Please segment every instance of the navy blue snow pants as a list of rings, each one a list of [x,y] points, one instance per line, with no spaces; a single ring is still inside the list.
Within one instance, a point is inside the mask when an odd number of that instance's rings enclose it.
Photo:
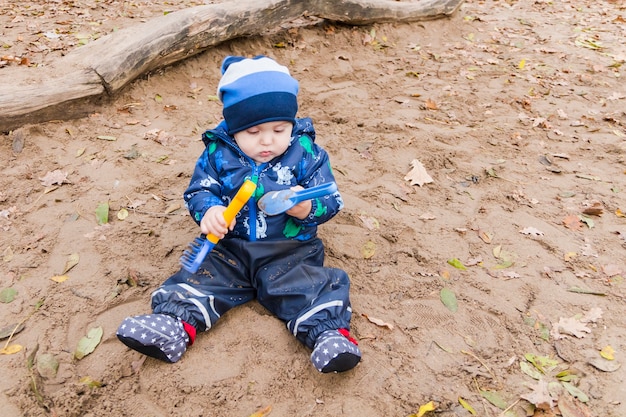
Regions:
[[[239,239],[222,239],[211,251],[195,275],[182,269],[165,281],[152,295],[152,308],[154,313],[171,314],[179,317],[200,331],[209,330],[223,314],[234,307],[255,299],[275,316],[286,323],[288,329],[297,339],[308,347],[313,348],[317,336],[325,330],[343,328],[350,330],[351,308],[349,298],[349,278],[346,272],[340,269],[323,266],[324,258],[324,245],[318,237],[305,242],[293,240],[277,241],[257,241],[251,242]]]

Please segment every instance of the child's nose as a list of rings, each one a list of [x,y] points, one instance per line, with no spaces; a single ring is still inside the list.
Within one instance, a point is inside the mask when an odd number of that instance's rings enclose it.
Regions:
[[[273,140],[272,135],[273,134],[269,132],[267,133],[263,133],[261,136],[261,144],[266,145],[267,145],[271,144]]]

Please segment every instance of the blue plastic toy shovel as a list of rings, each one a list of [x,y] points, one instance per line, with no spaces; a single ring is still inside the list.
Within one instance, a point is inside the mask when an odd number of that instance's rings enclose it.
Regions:
[[[297,191],[289,189],[278,191],[267,192],[258,202],[258,207],[266,214],[270,216],[276,215],[285,212],[300,202],[328,195],[335,193],[337,190],[337,186],[335,182],[328,183]]]
[[[188,247],[184,252],[180,259],[180,263],[184,269],[191,273],[196,273],[206,256],[220,239],[212,234],[204,236],[200,236],[190,243]],[[240,188],[231,202],[223,213],[226,224],[230,224],[237,214],[255,192],[256,188],[256,184],[250,180],[246,180]]]

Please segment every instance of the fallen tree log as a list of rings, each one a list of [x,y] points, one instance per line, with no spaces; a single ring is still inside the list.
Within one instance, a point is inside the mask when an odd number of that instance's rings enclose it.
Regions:
[[[415,0],[411,1],[371,0],[237,0],[185,9],[158,17],[140,25],[120,30],[74,50],[50,66],[29,68],[13,67],[0,69],[0,132],[7,132],[24,124],[85,116],[104,100],[113,96],[131,81],[142,75],[192,56],[225,41],[239,37],[260,34],[303,16],[309,16],[354,25],[390,22],[408,22],[434,19],[452,15],[464,0]]]

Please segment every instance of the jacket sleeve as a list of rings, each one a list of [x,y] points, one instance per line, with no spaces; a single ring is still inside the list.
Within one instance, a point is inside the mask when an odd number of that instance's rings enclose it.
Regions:
[[[195,222],[199,224],[207,210],[211,207],[217,205],[226,205],[221,197],[222,193],[222,188],[218,179],[217,170],[209,163],[209,152],[206,148],[197,161],[194,170],[190,183],[184,194],[184,198],[186,206]]]
[[[324,149],[317,145],[307,136],[303,135],[300,139],[302,145],[305,152],[300,164],[300,174],[297,183],[305,188],[309,188],[318,185],[335,181],[328,154]],[[306,226],[318,225],[326,222],[332,218],[343,208],[344,204],[340,194],[338,191],[333,194],[312,200],[312,210],[308,217],[302,220],[293,218],[296,223]]]

